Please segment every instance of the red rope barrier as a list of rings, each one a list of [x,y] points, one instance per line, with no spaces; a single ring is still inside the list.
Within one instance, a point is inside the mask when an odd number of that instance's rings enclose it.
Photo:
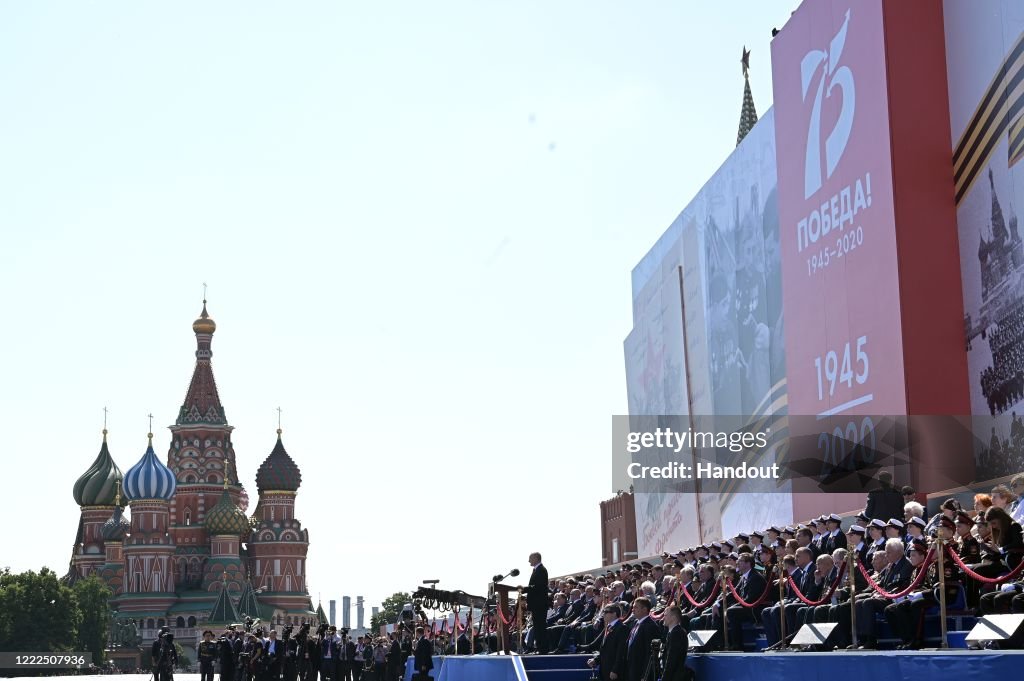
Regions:
[[[742,600],[732,583],[727,581],[727,585],[733,596],[739,605],[748,608],[756,607],[766,600],[772,588],[772,580],[767,578],[765,591],[761,595],[761,596],[752,603],[748,603]]]
[[[516,616],[516,612],[520,608],[521,604],[521,599],[516,601],[516,606],[511,615],[511,619],[506,619],[500,607],[497,610],[498,614],[505,626],[511,626],[515,620]]]
[[[788,584],[792,588],[798,599],[808,606],[816,606],[824,604],[830,600],[841,582],[848,565],[844,562],[840,567],[836,580],[831,586],[827,594],[817,601],[812,601],[802,594],[793,579],[791,575],[787,575]]]
[[[1008,574],[993,578],[985,577],[973,571],[965,564],[957,553],[953,550],[951,546],[947,545],[947,552],[961,570],[970,577],[977,581],[988,584],[998,584],[1013,579],[1024,571],[1024,560],[1020,563],[1011,571]]]
[[[923,580],[931,563],[936,560],[934,547],[929,552],[920,567],[917,576],[910,585],[900,592],[892,593],[887,592],[878,584],[872,579],[862,564],[858,563],[858,568],[866,580],[870,587],[886,599],[893,599],[900,598],[909,594],[915,590]]]
[[[689,593],[686,589],[682,589],[682,592],[693,608],[704,608],[711,604],[718,594],[720,586],[719,580],[715,580],[712,591],[707,600],[698,603]]]

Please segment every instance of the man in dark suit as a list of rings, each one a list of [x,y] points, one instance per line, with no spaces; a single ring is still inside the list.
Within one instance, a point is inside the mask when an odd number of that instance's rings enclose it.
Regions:
[[[465,629],[458,637],[456,641],[456,655],[471,655],[471,649],[470,640]]]
[[[767,583],[764,577],[760,573],[753,569],[753,556],[748,553],[742,553],[737,559],[736,569],[739,576],[736,586],[736,592],[742,600],[748,603],[754,602],[764,594]],[[737,603],[728,606],[729,645],[732,650],[742,650],[742,626],[744,622],[756,621],[760,615],[761,607],[748,608]],[[715,612],[713,619],[713,628],[722,628],[723,620],[720,612]]]
[[[351,640],[347,634],[343,634],[341,643],[338,648],[338,656],[336,666],[336,674],[333,681],[351,681],[356,649],[355,643]]]
[[[550,603],[548,588],[548,573],[541,561],[541,554],[534,552],[528,558],[532,571],[528,585],[525,590],[527,602],[527,607],[532,616],[534,641],[538,653],[544,654],[548,652],[547,627],[547,613]]]
[[[602,681],[626,681],[626,647],[628,632],[626,627],[620,620],[621,611],[617,604],[613,603],[606,606],[603,610],[604,628],[600,638],[600,645],[599,652],[587,662],[590,667],[599,666]]]
[[[387,664],[386,681],[393,681],[400,677],[400,672],[404,674],[404,662],[407,656],[403,656],[401,646],[399,635],[393,633],[390,644],[387,657]]]
[[[433,648],[432,643],[424,636],[424,627],[417,627],[415,631],[417,639],[414,656],[415,674],[413,678],[419,681],[425,681],[430,678],[429,673],[433,668],[432,658]]]
[[[235,634],[233,630],[229,628],[218,642],[220,659],[220,681],[235,681],[235,661],[236,659],[233,644]]]
[[[878,475],[879,488],[872,490],[868,493],[864,514],[870,518],[886,520],[890,518],[903,518],[904,496],[892,486],[892,474],[887,471],[883,471]]]
[[[632,612],[635,619],[627,639],[626,648],[627,681],[644,681],[644,674],[651,659],[651,642],[656,639],[660,639],[661,630],[658,624],[650,618],[651,602],[647,597],[641,596],[633,600]]]
[[[785,617],[787,636],[792,633],[797,610],[802,603],[788,583],[785,587],[785,596],[782,601],[764,609],[762,613],[762,621],[768,646],[773,647],[780,643],[783,612]],[[784,568],[802,594],[809,599],[818,598],[813,592],[814,574],[813,552],[808,546],[798,548],[792,565],[788,555],[784,561]]]
[[[911,577],[914,567],[906,557],[906,551],[901,539],[886,541],[885,551],[889,564],[886,570],[886,576],[881,585],[886,592],[893,593],[901,591],[911,584]],[[872,648],[876,647],[875,626],[875,615],[882,612],[891,601],[880,596],[877,592],[873,592],[871,596],[857,602],[857,624],[859,641],[864,648]]]
[[[661,681],[684,681],[686,674],[685,666],[688,649],[688,634],[681,624],[682,614],[679,606],[671,606],[665,610],[663,622],[667,629],[665,646],[663,650],[663,668]]]
[[[281,664],[284,653],[284,646],[278,641],[276,631],[272,629],[268,633],[268,638],[263,641],[263,654],[261,658],[262,664],[262,674],[264,681],[275,681],[280,678],[281,670]]]

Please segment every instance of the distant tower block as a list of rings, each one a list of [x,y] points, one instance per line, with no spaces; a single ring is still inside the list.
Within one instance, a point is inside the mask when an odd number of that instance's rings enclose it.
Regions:
[[[377,618],[379,614],[379,607],[375,606],[373,606],[371,610],[372,614],[371,620],[373,620]]]
[[[356,604],[357,618],[357,629],[362,630],[364,627],[364,598],[361,596],[357,596]]]
[[[336,600],[333,599],[329,601],[329,614],[330,622],[335,624],[335,626],[337,622],[336,617]]]
[[[347,628],[351,628],[351,597],[345,595],[342,600],[342,627]]]

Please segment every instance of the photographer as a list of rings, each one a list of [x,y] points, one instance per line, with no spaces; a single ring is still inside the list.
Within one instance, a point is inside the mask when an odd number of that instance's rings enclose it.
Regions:
[[[214,669],[214,663],[218,656],[218,646],[214,641],[213,631],[207,630],[203,632],[203,639],[198,648],[198,657],[200,665],[201,681],[213,681]]]
[[[234,630],[229,628],[224,635],[219,638],[218,643],[220,658],[220,681],[235,681],[236,677],[236,655],[234,647],[235,634]]]
[[[318,646],[318,658],[320,665],[320,677],[322,681],[333,681],[336,679],[335,672],[335,667],[339,657],[342,640],[337,634],[337,628],[331,625],[326,632],[317,632],[320,636],[320,642]]]
[[[158,633],[151,646],[151,665],[153,669],[154,677],[157,673],[157,669],[163,637],[170,629],[165,626],[159,629]]]
[[[247,633],[238,658],[238,664],[239,678],[243,681],[253,681],[258,675],[261,669],[261,660],[263,649],[262,644],[253,633]]]
[[[153,663],[154,665],[156,681],[171,681],[178,660],[173,638],[173,634],[168,631],[160,635],[154,645],[156,652]]]
[[[283,673],[284,681],[296,681],[299,674],[299,666],[301,657],[304,653],[305,646],[300,639],[304,639],[304,629],[308,627],[305,624],[300,627],[299,633],[294,638],[290,635],[293,629],[292,625],[286,626],[283,630],[281,643],[284,649]]]

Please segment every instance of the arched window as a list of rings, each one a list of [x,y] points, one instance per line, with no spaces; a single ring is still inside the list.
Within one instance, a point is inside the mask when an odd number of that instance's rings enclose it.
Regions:
[[[162,628],[162,627],[166,626],[166,621],[162,618],[157,621],[157,623],[158,627]]]
[[[217,477],[217,476],[212,474],[208,476],[207,481],[209,483],[215,484],[218,482]]]
[[[184,523],[187,527],[191,525],[191,511],[190,509],[186,509],[184,513]]]
[[[187,483],[195,483],[198,481],[197,480],[196,476],[192,475],[188,475],[185,479],[186,484]]]
[[[155,628],[155,624],[153,619],[148,619],[147,621],[147,625],[146,625],[148,629],[152,629]]]
[[[178,628],[185,628],[185,621],[183,617],[179,616],[180,617],[177,617],[175,626]]]
[[[194,616],[190,616],[187,621],[187,625],[190,629],[195,627],[197,622],[195,617]]]

